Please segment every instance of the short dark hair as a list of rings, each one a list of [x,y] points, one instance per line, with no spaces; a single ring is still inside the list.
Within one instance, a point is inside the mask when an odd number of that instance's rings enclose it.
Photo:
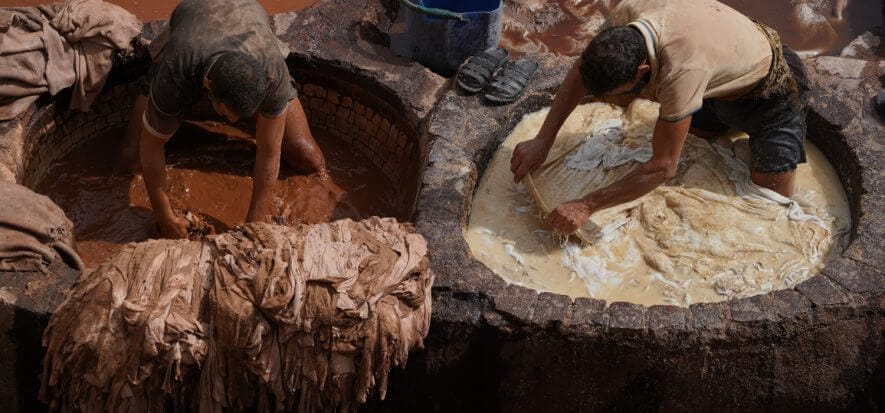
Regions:
[[[227,52],[220,55],[214,63],[207,76],[211,83],[211,98],[225,104],[237,116],[244,118],[254,115],[266,95],[268,77],[264,69],[258,61],[250,56],[240,52]]]
[[[588,45],[582,54],[582,63],[580,70],[585,89],[590,94],[599,96],[610,92],[619,86],[634,79],[639,66],[647,56],[645,40],[638,30],[625,26],[607,28],[599,33]]]

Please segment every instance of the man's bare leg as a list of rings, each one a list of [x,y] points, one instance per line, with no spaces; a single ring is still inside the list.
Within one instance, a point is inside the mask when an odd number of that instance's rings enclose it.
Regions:
[[[751,172],[751,180],[758,185],[772,190],[786,197],[792,197],[795,178],[795,169],[790,171],[781,173],[771,173]]]
[[[311,132],[301,103],[297,98],[290,101],[288,105],[284,134],[281,151],[283,159],[289,166],[308,173],[314,173],[327,174],[324,157]]]
[[[709,141],[716,140],[714,139],[718,137],[723,135],[727,133],[727,131],[722,132],[712,131],[693,127],[689,129],[689,133],[691,134]]]
[[[139,160],[139,141],[142,129],[142,118],[147,107],[148,101],[148,97],[140,94],[136,98],[134,104],[129,120],[122,145],[121,154],[117,169],[121,171],[136,171],[140,169]]]

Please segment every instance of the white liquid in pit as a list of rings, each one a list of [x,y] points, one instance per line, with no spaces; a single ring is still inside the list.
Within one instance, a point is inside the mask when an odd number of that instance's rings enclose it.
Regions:
[[[736,157],[727,143],[720,147],[693,136],[687,140],[678,177],[636,201],[595,213],[590,219],[603,229],[592,244],[562,243],[544,222],[534,199],[523,185],[514,183],[509,167],[512,150],[518,143],[536,136],[548,109],[526,115],[494,155],[480,181],[474,197],[465,237],[475,257],[510,283],[575,297],[594,297],[610,302],[625,301],[648,305],[661,304],[686,305],[744,297],[792,287],[819,271],[830,257],[844,250],[850,225],[848,202],[834,169],[814,145],[806,141],[808,163],[798,166],[793,205],[782,205],[758,195],[758,187],[750,185],[746,173],[746,135],[734,137]],[[607,150],[599,167],[605,170],[590,180],[593,188],[607,185],[631,170],[638,163],[623,160],[625,147],[639,161],[649,149],[651,133],[657,113],[657,104],[639,100],[626,112],[605,104],[580,105],[564,125],[547,160],[569,151],[559,168],[580,177],[585,163],[596,151]],[[612,138],[612,128],[619,128],[624,145],[602,145],[588,140]],[[572,189],[569,175],[551,187],[565,193]],[[543,185],[543,176],[534,181]]]

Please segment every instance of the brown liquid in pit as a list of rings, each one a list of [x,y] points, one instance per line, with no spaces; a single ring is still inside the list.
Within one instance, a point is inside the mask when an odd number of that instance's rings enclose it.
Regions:
[[[76,248],[88,267],[93,268],[106,261],[127,243],[156,238],[158,234],[142,176],[113,173],[124,131],[119,130],[94,138],[72,151],[57,162],[37,186],[37,191],[48,196],[62,208],[75,225]],[[255,152],[254,141],[241,139],[247,133],[228,127],[209,124],[209,128],[186,123],[166,146],[170,200],[176,210],[192,212],[220,233],[244,221],[249,208]],[[325,156],[333,184],[325,183],[317,178],[300,175],[282,162],[280,178],[275,194],[275,215],[285,223],[307,222],[314,223],[343,218],[363,219],[374,215],[405,218],[404,199],[386,177],[365,157],[354,152],[341,140],[321,134],[314,134]]]
[[[150,21],[170,18],[172,10],[180,3],[180,0],[105,0],[105,1],[122,7],[128,10],[142,21]],[[270,15],[283,12],[301,10],[314,4],[319,0],[257,0]],[[53,2],[50,0],[0,0],[0,7],[11,7],[34,6]]]
[[[510,50],[515,55],[523,55],[527,51],[542,50],[565,55],[580,55],[590,38],[590,34],[582,33],[581,26],[586,21],[593,20],[592,16],[597,13],[607,17],[609,8],[614,8],[620,0],[505,0],[505,14],[522,15],[514,18],[520,23],[504,29],[502,45]],[[838,54],[845,45],[864,32],[883,23],[881,0],[848,0],[841,20],[836,19],[832,10],[820,15],[827,20],[825,24],[803,27],[795,11],[796,7],[790,0],[722,0],[722,2],[751,17],[778,30],[784,43],[797,51],[819,51],[825,54]],[[552,8],[550,3],[557,3]]]

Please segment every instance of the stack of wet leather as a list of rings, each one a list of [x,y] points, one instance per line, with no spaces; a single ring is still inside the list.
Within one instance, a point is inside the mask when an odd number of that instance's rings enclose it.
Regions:
[[[77,270],[82,270],[84,265],[74,248],[74,225],[66,216],[63,210],[45,196],[38,194],[23,186],[14,183],[0,181],[0,241],[0,272],[36,272],[49,273],[48,267],[54,262],[60,261]]]
[[[433,276],[429,269],[426,241],[409,225],[390,219],[373,218],[359,222],[343,220],[328,224],[292,227],[253,223],[203,241],[159,240],[130,245],[95,271],[82,277],[52,318],[43,338],[47,348],[40,396],[54,408],[64,411],[161,411],[172,406],[175,410],[212,412],[224,409],[267,411],[354,411],[376,386],[383,400],[390,368],[404,365],[410,349],[421,348],[429,327]]]

